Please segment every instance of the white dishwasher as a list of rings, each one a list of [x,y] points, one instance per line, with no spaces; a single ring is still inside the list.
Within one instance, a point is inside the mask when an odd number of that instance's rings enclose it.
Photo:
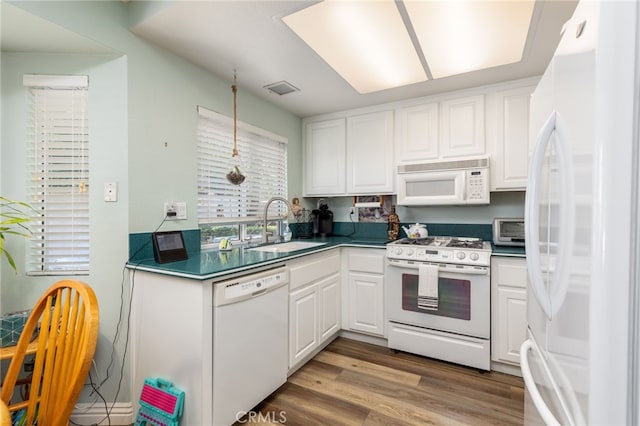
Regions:
[[[285,266],[250,274],[214,284],[213,317],[213,418],[215,426],[227,426],[235,422],[280,386],[286,382],[288,359],[287,351],[288,327],[288,293],[289,271]]]

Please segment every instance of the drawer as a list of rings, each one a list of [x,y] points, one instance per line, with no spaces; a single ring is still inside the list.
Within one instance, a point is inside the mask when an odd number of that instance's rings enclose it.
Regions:
[[[509,286],[513,287],[526,288],[528,279],[527,272],[526,259],[518,258],[497,257],[492,259],[491,277],[493,282],[499,286]]]
[[[355,271],[382,274],[384,273],[384,256],[385,252],[384,250],[370,249],[365,249],[361,250],[348,252],[348,267],[349,271]]]
[[[315,255],[307,256],[297,259],[289,264],[290,268],[290,290],[304,286],[323,278],[340,272],[340,251],[327,254],[323,253]]]

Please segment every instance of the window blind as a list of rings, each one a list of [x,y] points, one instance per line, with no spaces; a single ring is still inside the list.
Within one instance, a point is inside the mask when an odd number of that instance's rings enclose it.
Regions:
[[[233,121],[227,117],[198,106],[198,125],[197,129],[198,149],[198,219],[200,224],[207,224],[255,221],[263,217],[263,210],[268,199],[274,196],[286,197],[287,189],[287,158],[286,139],[282,137],[243,123],[238,122],[238,157],[232,158],[233,138]],[[241,185],[235,186],[227,181],[226,174],[234,165],[238,166],[247,179]],[[273,203],[269,211],[270,215],[281,217],[288,212],[282,203]]]
[[[28,190],[31,204],[39,213],[39,217],[29,224],[33,235],[28,244],[26,269],[28,274],[88,274],[90,263],[89,187],[89,146],[87,108],[88,80],[86,76],[25,76],[23,82],[28,90],[29,107],[27,155]]]

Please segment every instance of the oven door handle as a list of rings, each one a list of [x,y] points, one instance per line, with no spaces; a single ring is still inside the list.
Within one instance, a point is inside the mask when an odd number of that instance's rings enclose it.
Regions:
[[[488,275],[490,270],[486,267],[480,267],[466,266],[460,267],[453,265],[449,266],[449,265],[438,264],[438,269],[439,273],[461,274],[468,275]],[[415,263],[410,263],[402,261],[392,261],[388,260],[388,266],[406,269],[412,269],[416,270],[419,269],[419,264]]]

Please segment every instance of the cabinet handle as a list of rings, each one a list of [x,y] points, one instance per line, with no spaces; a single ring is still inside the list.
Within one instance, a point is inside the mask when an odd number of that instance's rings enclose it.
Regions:
[[[551,412],[540,394],[532,375],[528,362],[528,353],[532,346],[531,340],[527,339],[522,344],[520,348],[520,360],[521,370],[526,389],[528,390],[531,398],[536,409],[542,418],[545,424],[549,426],[560,426],[560,424]]]
[[[570,147],[564,129],[561,118],[555,110],[548,118],[538,134],[532,158],[531,168],[526,191],[525,202],[525,241],[527,266],[532,292],[547,317],[551,319],[555,314],[564,301],[568,287],[569,261],[573,249],[574,235],[575,198],[573,166]],[[541,268],[539,227],[540,221],[540,196],[539,191],[542,180],[541,173],[544,167],[546,151],[551,142],[554,131],[556,136],[556,148],[559,165],[560,187],[557,196],[560,202],[559,217],[559,239],[557,247],[558,251],[553,273],[548,287],[546,287]],[[546,254],[549,260],[551,254],[547,243]]]

